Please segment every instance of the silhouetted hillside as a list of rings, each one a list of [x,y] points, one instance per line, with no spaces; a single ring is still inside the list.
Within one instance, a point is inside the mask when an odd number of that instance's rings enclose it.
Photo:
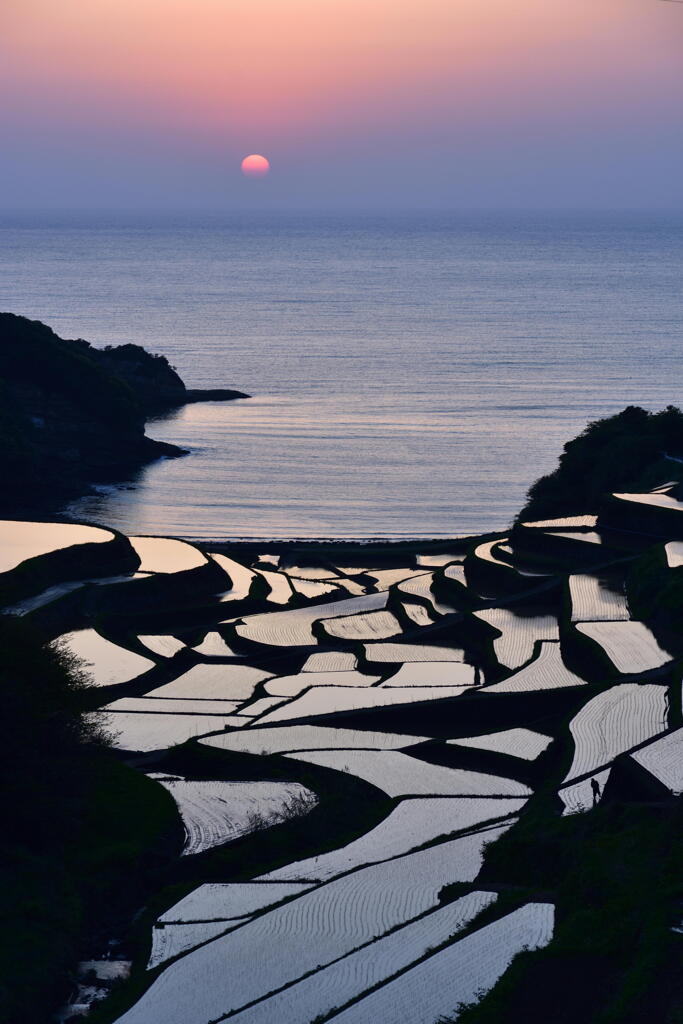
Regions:
[[[662,466],[665,454],[683,458],[683,411],[671,405],[659,413],[651,413],[637,406],[629,406],[616,415],[590,423],[582,433],[565,445],[556,471],[536,481],[528,492],[527,503],[518,516],[518,522],[584,513],[597,513],[604,497],[612,492],[634,490],[661,482],[662,472],[673,480],[680,479],[683,466],[672,460]],[[656,479],[648,476],[657,467]]]
[[[134,344],[98,350],[83,340],[62,340],[47,325],[8,313],[0,313],[0,472],[6,482],[5,499],[7,504],[84,490],[92,482],[120,479],[154,458],[184,454],[182,449],[145,437],[145,419],[189,401],[246,397],[237,391],[189,391],[164,356],[152,355]]]
[[[94,942],[120,912],[132,914],[176,845],[179,826],[172,798],[144,776],[120,764],[108,749],[105,735],[83,711],[87,690],[87,677],[72,656],[47,644],[22,621],[0,615],[0,693],[4,709],[0,724],[0,795],[3,811],[3,828],[0,840],[0,913],[4,924],[0,938],[0,1021],[16,1024],[44,1024],[73,986],[70,977],[85,941]]]

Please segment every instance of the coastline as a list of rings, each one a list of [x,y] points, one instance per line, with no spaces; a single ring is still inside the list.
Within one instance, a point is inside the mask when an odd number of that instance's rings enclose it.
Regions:
[[[98,349],[82,339],[62,339],[43,322],[0,311],[0,347],[3,353],[0,368],[0,391],[3,400],[0,421],[0,470],[13,484],[3,492],[1,514],[26,514],[29,509],[56,509],[107,484],[124,483],[147,466],[161,459],[174,459],[189,454],[188,449],[149,437],[144,431],[147,423],[191,403],[231,401],[251,397],[234,389],[188,389],[165,357],[152,354],[134,343]]]

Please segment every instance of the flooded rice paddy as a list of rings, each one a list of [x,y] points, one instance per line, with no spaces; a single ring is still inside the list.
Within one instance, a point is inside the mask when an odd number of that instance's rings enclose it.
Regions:
[[[15,613],[80,660],[94,685],[90,717],[107,730],[120,756],[172,795],[184,835],[170,876],[159,883],[153,918],[141,918],[139,946],[122,968],[115,1022],[122,1024],[208,1024],[226,1018],[247,1024],[332,1022],[436,1024],[493,987],[521,949],[541,949],[553,941],[555,910],[550,894],[526,889],[517,896],[479,881],[492,847],[515,830],[530,807],[558,817],[584,813],[620,794],[635,771],[662,798],[682,791],[683,731],[667,641],[632,615],[628,579],[630,560],[651,554],[662,573],[674,572],[669,538],[654,539],[650,529],[621,549],[616,525],[562,522],[571,545],[555,547],[556,522],[525,529],[521,557],[539,572],[520,571],[510,592],[517,555],[517,536],[450,541],[446,548],[294,549],[188,544],[165,538],[131,538],[127,571],[92,585],[92,547],[83,550],[78,527],[69,537],[75,562],[60,564],[72,587],[55,578],[53,599]],[[13,523],[0,537],[0,556],[15,567],[6,577],[26,585]],[[578,571],[571,556],[587,535],[593,562]],[[51,556],[27,544],[24,559]],[[301,590],[296,581],[325,584],[326,590]],[[485,596],[479,572],[486,561]]]

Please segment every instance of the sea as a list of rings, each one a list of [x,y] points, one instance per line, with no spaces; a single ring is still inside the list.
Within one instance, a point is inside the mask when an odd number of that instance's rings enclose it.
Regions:
[[[192,214],[17,213],[0,217],[0,308],[44,321],[63,337],[82,337],[99,346],[133,342],[166,356],[191,388],[231,387],[250,393],[248,400],[190,405],[147,425],[150,436],[188,448],[188,457],[156,462],[122,485],[101,487],[62,510],[73,518],[112,525],[128,532],[226,540],[445,538],[507,528],[532,482],[555,468],[564,443],[592,421],[635,403],[652,410],[683,401],[683,214],[658,213],[230,213]]]

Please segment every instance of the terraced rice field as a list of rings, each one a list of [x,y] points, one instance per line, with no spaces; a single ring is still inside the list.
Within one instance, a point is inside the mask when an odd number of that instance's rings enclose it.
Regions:
[[[418,574],[421,570],[411,567],[371,570],[367,570],[365,574],[374,581],[376,590],[386,590],[395,585]]]
[[[243,919],[301,894],[312,887],[304,883],[254,882],[238,882],[236,883],[208,883],[198,887],[162,914],[159,920],[163,923],[186,923]]]
[[[155,697],[152,690],[152,695],[145,697],[134,697],[122,698],[104,706],[103,711],[108,712],[165,713],[167,714],[230,715],[238,709],[240,703],[222,700],[167,699]]]
[[[526,728],[512,728],[478,736],[447,740],[449,744],[491,751],[505,754],[527,760],[535,760],[545,751],[552,741],[552,737],[540,733]]]
[[[202,854],[255,830],[310,811],[319,798],[292,778],[312,778],[326,800],[357,794],[375,824],[364,833],[342,814],[334,850],[307,843],[307,825],[289,831],[297,848],[279,842],[277,832],[249,841],[257,856],[240,868],[250,881],[227,882],[230,853],[184,860],[169,892],[185,892],[189,878],[197,887],[166,910],[154,928],[149,968],[157,968],[152,986],[117,1024],[210,1024],[235,1017],[246,1024],[311,1024],[321,1018],[359,1024],[435,1024],[494,983],[520,948],[546,945],[553,931],[553,907],[530,903],[474,931],[469,926],[479,911],[495,904],[496,894],[478,890],[449,903],[439,903],[444,885],[475,882],[489,844],[514,825],[533,791],[502,768],[490,772],[433,764],[419,758],[418,745],[436,737],[382,731],[381,723],[434,724],[444,761],[487,766],[500,754],[531,763],[552,745],[559,755],[543,763],[556,796],[551,813],[589,811],[598,799],[621,799],[628,763],[647,797],[646,779],[633,762],[674,793],[683,792],[683,728],[668,733],[668,688],[641,677],[595,695],[600,680],[591,675],[590,699],[579,689],[587,684],[564,664],[562,643],[580,643],[564,622],[562,642],[556,612],[566,585],[572,601],[572,627],[601,645],[619,672],[648,673],[672,660],[642,623],[630,621],[624,593],[604,586],[599,573],[565,573],[527,604],[478,599],[477,611],[442,620],[454,610],[433,596],[444,578],[466,585],[463,555],[427,555],[401,568],[340,567],[345,576],[326,565],[280,566],[280,555],[257,556],[240,547],[247,564],[219,554],[210,556],[234,585],[217,595],[216,573],[196,573],[185,622],[181,603],[168,608],[168,617],[140,615],[138,628],[111,623],[112,635],[132,627],[151,658],[121,648],[90,628],[67,634],[67,642],[98,654],[100,683],[133,679],[147,671],[163,685],[132,685],[124,698],[100,693],[102,708],[91,715],[119,733],[114,744],[121,750],[155,755],[137,762],[145,768],[200,764],[202,773],[226,775],[237,762],[219,752],[250,753],[252,770],[258,756],[280,755],[263,771],[279,781],[199,779],[156,773],[155,780],[173,795],[186,828],[185,856]],[[206,564],[207,556],[193,545],[164,538],[133,538],[155,572],[180,572]],[[593,518],[536,523],[539,529],[592,543]],[[476,556],[512,571],[502,541],[480,541]],[[200,743],[166,761],[155,753],[196,737]],[[665,552],[670,568],[683,563],[683,542],[669,542]],[[500,667],[494,685],[480,685],[492,666],[491,647]],[[337,727],[344,722],[373,722],[372,730]],[[567,745],[573,743],[573,761],[562,783]],[[613,761],[622,754],[621,774],[609,784]],[[536,691],[576,687],[558,698]],[[653,800],[666,804],[666,791],[652,786]],[[178,631],[178,635],[148,633],[150,627]],[[348,596],[345,588],[380,591]]]
[[[683,510],[683,503],[672,495],[661,491],[654,491],[643,493],[614,493],[613,498],[630,503],[648,505],[661,508],[665,508],[677,511]]]
[[[302,667],[302,672],[320,673],[325,672],[352,671],[357,667],[357,659],[354,653],[344,651],[321,651],[310,655]]]
[[[4,520],[0,520],[0,573],[8,572],[27,560],[77,545],[108,542],[114,539],[114,533],[103,528],[65,523],[50,523]]]
[[[18,616],[23,616],[37,609],[45,606],[69,594],[81,589],[88,584],[102,586],[127,582],[150,575],[142,573],[135,573],[128,575],[121,575],[113,577],[96,577],[75,581],[64,582],[47,588],[39,593],[11,605],[2,607],[3,614]]]
[[[523,522],[521,525],[529,528],[548,529],[589,529],[594,528],[597,524],[597,516],[589,514],[537,521]]]
[[[401,593],[420,598],[426,602],[431,603],[432,597],[431,587],[433,580],[433,572],[423,571],[416,575],[415,574],[397,584],[396,590]]]
[[[573,686],[586,685],[586,681],[566,668],[562,659],[560,643],[556,642],[543,642],[537,657],[524,668],[499,683],[490,685],[485,688],[485,693],[510,693],[560,688]]]
[[[244,726],[250,720],[231,715],[148,714],[127,712],[93,712],[96,721],[102,721],[113,738],[113,746],[117,749],[140,752],[160,750],[182,743],[191,738],[202,736],[228,728]]]
[[[47,605],[90,584],[94,586],[109,586],[128,582],[132,580],[145,577],[150,575],[143,573],[134,573],[105,577],[91,577],[86,579],[74,580],[53,585],[36,594],[25,598],[15,604],[0,606],[3,614],[21,617]]]
[[[295,697],[311,687],[332,686],[352,686],[367,687],[379,682],[380,676],[365,675],[355,670],[346,671],[318,672],[310,671],[291,676],[276,677],[268,681],[265,686],[266,691],[272,696]]]
[[[158,781],[171,793],[178,807],[186,833],[183,855],[193,855],[224,844],[250,832],[307,813],[316,805],[317,799],[312,792],[299,784],[267,781],[257,782],[229,782],[210,780],[192,780],[168,777],[158,777]]]
[[[247,716],[254,718],[262,715],[273,708],[283,703],[285,698],[277,697],[263,697],[255,700],[240,707],[238,711],[236,712],[238,716]]]
[[[577,624],[576,628],[601,647],[618,672],[625,674],[635,674],[659,668],[671,661],[671,655],[660,647],[652,633],[644,623],[633,621],[618,621],[616,622],[585,622]]]
[[[651,489],[651,493],[656,493],[660,492],[663,493],[671,492],[677,485],[679,481],[673,480],[674,481],[669,481],[652,488]]]
[[[477,836],[446,843],[416,854],[366,868],[316,888],[192,952],[167,967],[135,1005],[118,1020],[122,1024],[207,1024],[323,967],[437,905],[440,890],[452,881],[470,881],[480,869],[483,840]],[[497,838],[501,830],[487,832],[489,842]]]
[[[683,565],[683,541],[670,541],[665,546],[665,552],[667,563],[670,568],[677,568]]]
[[[447,553],[446,554],[422,555],[418,555],[415,563],[419,566],[438,568],[446,566],[454,562],[462,562],[463,558],[463,554]]]
[[[147,969],[153,969],[162,963],[190,950],[224,933],[233,927],[237,927],[238,922],[231,925],[228,921],[184,924],[173,924],[162,926],[155,926],[152,933],[152,946],[148,962]]]
[[[83,583],[74,581],[52,586],[31,598],[27,598],[13,605],[1,605],[2,613],[19,617],[23,616],[60,598],[81,588]]]
[[[235,627],[239,635],[253,642],[269,646],[310,646],[317,645],[317,640],[312,632],[313,622],[333,616],[342,616],[384,608],[388,599],[388,594],[384,592],[379,594],[370,594],[328,603],[276,612],[261,613],[245,617],[242,622]]]
[[[272,567],[276,569],[279,567],[281,559],[280,555],[272,553],[263,553],[258,558],[258,562]]]
[[[569,725],[575,747],[574,757],[565,781],[590,773],[612,761],[615,757],[655,736],[666,728],[666,687],[653,684],[621,684],[599,694],[582,707]]]
[[[119,584],[128,583],[132,580],[141,580],[149,576],[151,572],[132,572],[125,575],[116,575],[116,577],[91,577],[86,580],[73,580],[68,583],[59,583],[47,588],[34,596],[4,607],[3,614],[10,615],[27,615],[38,608],[42,608],[49,604],[90,584],[95,587],[109,587]]]
[[[495,798],[420,797],[402,800],[397,806],[379,825],[356,840],[337,850],[295,862],[260,877],[268,881],[325,881],[362,866],[398,857],[438,839],[516,814],[527,800],[516,798]],[[492,837],[491,831],[479,831],[460,840],[458,871],[463,872],[462,881],[475,878],[483,847]]]
[[[203,641],[192,649],[205,657],[234,657],[235,653],[226,643],[222,636],[217,631],[213,631],[207,633]]]
[[[430,764],[404,753],[388,750],[352,750],[326,750],[291,753],[288,757],[346,772],[363,779],[393,797],[420,796],[426,795],[441,796],[454,796],[515,797],[531,795],[531,790],[521,783],[502,777],[462,769]]]
[[[569,575],[569,586],[571,605],[571,622],[602,621],[628,621],[630,617],[623,584],[619,589],[615,589],[598,576],[590,574]]]
[[[139,635],[138,639],[140,643],[153,653],[161,657],[168,658],[172,657],[181,650],[185,649],[186,645],[181,641],[175,637],[170,635]]]
[[[425,644],[391,643],[378,642],[365,645],[364,650],[366,659],[371,662],[393,663],[422,662],[463,662],[465,657],[464,650],[455,647],[433,646]]]
[[[556,530],[546,530],[547,536],[561,538],[593,545],[601,545],[603,542],[602,536],[598,533],[594,531],[576,531],[576,532]]]
[[[499,544],[507,542],[507,538],[502,539],[496,539],[485,542],[477,546],[474,551],[474,557],[486,562],[503,567],[509,570],[511,569],[510,565],[498,557],[495,550]]]
[[[408,580],[404,580],[396,586],[396,590],[402,594],[408,594],[412,597],[418,597],[429,603],[433,601],[432,586],[434,579],[434,572],[429,570],[421,569],[416,576],[415,572]]]
[[[458,612],[454,607],[438,600],[431,589],[434,581],[434,573],[430,572],[413,577],[401,583],[397,586],[397,590],[402,593],[419,598],[427,602],[437,615],[446,615]]]
[[[168,574],[195,569],[207,564],[207,558],[199,549],[183,541],[168,538],[152,537],[129,537],[130,542],[140,559],[139,570],[143,572]]]
[[[465,587],[467,586],[467,581],[464,566],[459,564],[449,565],[444,571],[444,578],[455,581]]]
[[[470,686],[476,683],[476,675],[474,666],[461,662],[416,661],[403,664],[396,673],[382,683],[382,688],[389,687],[399,687]]]
[[[559,640],[559,626],[555,616],[534,614],[525,615],[507,608],[491,608],[475,612],[475,616],[499,631],[501,635],[493,640],[494,652],[499,663],[506,668],[515,669],[529,661],[533,655],[535,643],[542,640]]]
[[[404,926],[398,930],[352,953],[310,976],[239,1013],[235,1019],[242,1024],[270,1024],[274,1021],[313,1021],[360,996],[371,988],[384,982],[425,955],[429,951],[457,935],[483,910],[494,903],[497,897],[494,893],[475,891]]]
[[[240,664],[223,665],[215,664],[201,664],[193,667],[174,680],[151,691],[148,696],[158,698],[205,700],[225,700],[242,701],[250,698],[259,683],[271,678],[271,674],[263,670]]]
[[[402,604],[402,608],[406,616],[418,627],[424,627],[432,625],[435,620],[423,605],[412,602],[404,601]]]
[[[457,697],[467,690],[469,686],[415,687],[358,687],[325,686],[313,687],[294,700],[271,711],[262,719],[261,723],[289,721],[369,708]]]
[[[304,580],[315,581],[329,581],[334,580],[338,577],[338,573],[328,567],[322,566],[303,566],[293,565],[291,566],[283,566],[282,571],[286,573],[289,577],[293,577]],[[364,570],[357,570],[361,572]]]
[[[223,601],[242,600],[248,597],[252,583],[256,576],[254,571],[233,559],[221,554],[211,554],[211,558],[226,572],[230,579],[232,586],[222,597]]]
[[[436,1024],[446,1018],[451,1019],[457,1005],[478,1001],[493,986],[506,970],[515,955],[526,949],[531,950],[546,947],[552,938],[554,926],[554,907],[550,904],[530,903],[441,950],[389,983],[334,1017],[335,1024],[393,1024],[400,1021],[408,1021],[418,1006],[420,1024]]]
[[[683,792],[683,729],[680,728],[631,754],[634,760],[671,791],[673,795],[680,796]]]
[[[521,576],[529,577],[531,583],[533,578],[547,577],[550,573],[546,572],[531,571],[527,569],[522,569],[518,563],[518,554],[510,543],[501,541],[497,543],[495,550],[497,559],[501,564],[506,565],[511,568]],[[501,555],[506,557],[501,558]]]
[[[288,604],[293,596],[293,592],[292,587],[287,577],[281,573],[258,569],[257,573],[267,584],[269,588],[268,601],[275,604],[284,605]]]
[[[341,577],[340,577],[335,580],[335,584],[338,589],[346,591],[349,594],[354,596],[359,595],[363,595],[368,592],[368,588],[367,588],[357,581]]]
[[[106,686],[129,681],[136,678],[155,666],[153,661],[119,646],[103,637],[93,629],[83,629],[64,634],[55,641],[58,646],[82,661],[92,683],[96,686]]]
[[[392,613],[386,610],[379,610],[346,616],[325,619],[323,623],[323,629],[328,636],[349,641],[362,641],[392,637],[400,634],[401,630],[398,621]]]
[[[213,736],[203,741],[206,745],[235,752],[269,755],[301,750],[349,748],[368,749],[399,749],[426,741],[429,737],[381,732],[307,725],[290,725],[282,727],[251,728],[245,733],[238,734],[230,733],[220,736]]]
[[[316,581],[291,578],[290,581],[292,588],[296,593],[310,599],[321,597],[339,592],[339,588],[334,584]]]

